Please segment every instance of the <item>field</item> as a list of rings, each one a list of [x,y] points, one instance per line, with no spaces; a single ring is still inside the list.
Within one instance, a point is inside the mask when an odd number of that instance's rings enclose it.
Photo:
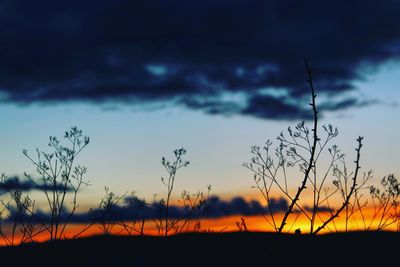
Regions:
[[[320,235],[316,236],[306,235],[280,235],[271,233],[247,232],[236,232],[232,233],[206,233],[177,235],[166,238],[160,237],[94,236],[80,239],[28,244],[16,247],[0,247],[0,256],[2,263],[7,263],[11,266],[136,266],[395,266],[398,261],[400,234],[392,232],[358,232]]]

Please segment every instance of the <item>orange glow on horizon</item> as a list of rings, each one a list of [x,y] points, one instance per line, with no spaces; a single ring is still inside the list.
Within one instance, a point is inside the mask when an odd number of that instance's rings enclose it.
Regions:
[[[263,216],[228,216],[220,218],[201,219],[201,229],[197,232],[230,232],[239,231],[237,224],[241,222],[241,218],[244,218],[246,226],[248,231],[257,232],[275,232],[274,228],[269,224]],[[363,211],[364,220],[360,214],[353,215],[348,222],[347,231],[353,231],[376,230],[379,224],[380,216],[374,217],[375,212],[371,207]],[[302,233],[310,233],[310,221],[305,215],[292,214],[287,221],[287,225],[283,232],[288,233],[294,233],[295,229],[300,229]],[[334,232],[342,232],[346,231],[346,225],[344,213],[339,217],[325,227],[327,228],[321,230],[320,233],[323,234]],[[85,225],[81,224],[69,224],[65,233],[65,238],[72,238],[77,233],[83,229]],[[144,234],[155,236],[160,234],[153,220],[145,221]],[[104,234],[99,225],[93,225],[78,237],[88,237],[88,236]],[[120,224],[111,228],[108,234],[119,235],[129,235]],[[34,237],[34,242],[43,242],[49,240],[49,235],[46,231]],[[397,219],[396,223],[391,224],[383,230],[390,231],[399,231],[400,223]],[[320,214],[317,217],[321,218],[316,222],[314,230],[321,224],[321,219],[325,219],[328,215]],[[283,213],[274,215],[278,227],[283,217]],[[0,246],[7,245],[3,237],[0,236]],[[181,232],[192,232],[192,227]],[[17,244],[20,237],[16,236],[15,239]],[[169,235],[175,234],[172,229]]]

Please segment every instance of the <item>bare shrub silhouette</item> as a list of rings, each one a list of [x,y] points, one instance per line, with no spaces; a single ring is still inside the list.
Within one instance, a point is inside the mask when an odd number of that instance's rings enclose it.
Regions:
[[[351,179],[353,172],[348,171],[344,158],[343,156],[335,166],[334,166],[332,174],[334,178],[333,183],[335,190],[335,192],[338,191],[342,201],[347,204],[344,208],[344,216],[345,226],[344,230],[346,233],[349,229],[349,225],[350,219],[358,213],[359,213],[362,219],[363,225],[363,229],[366,230],[366,226],[365,217],[363,212],[363,208],[367,207],[368,201],[363,201],[364,195],[365,196],[363,192],[367,191],[369,188],[368,184],[373,177],[373,170],[363,173],[362,181],[358,180],[358,183],[353,186]],[[330,229],[328,225],[324,225],[329,229],[327,230],[338,232],[338,228],[337,227],[334,219],[340,215],[334,216],[334,210],[331,206],[329,200],[329,187],[324,190],[327,205],[329,213],[333,217],[332,222],[334,230]],[[351,190],[353,190],[353,193],[347,201],[347,198]]]
[[[166,197],[158,200],[154,196],[153,205],[159,210],[160,218],[153,220],[158,230],[158,235],[167,237],[171,233],[175,234],[184,231],[199,231],[201,228],[201,217],[202,213],[206,207],[209,199],[209,194],[211,190],[211,186],[207,185],[207,193],[199,191],[198,193],[192,194],[188,191],[184,190],[181,194],[181,197],[178,201],[184,208],[187,213],[180,217],[174,217],[170,216],[170,206],[172,193],[175,185],[175,180],[177,172],[180,168],[186,167],[190,164],[189,161],[182,159],[186,152],[185,148],[182,148],[174,150],[174,157],[173,161],[169,161],[162,157],[161,163],[167,173],[167,178],[162,177],[161,180],[166,188]]]
[[[110,191],[108,187],[105,187],[105,196],[100,201],[97,208],[90,210],[91,218],[92,216],[93,223],[98,224],[100,231],[104,234],[112,234],[112,230],[118,227],[119,230],[115,233],[118,234],[125,233],[130,236],[133,235],[145,235],[144,229],[146,217],[143,212],[147,205],[152,205],[145,202],[145,200],[139,199],[133,190],[127,198],[126,193],[117,196],[114,192]]]
[[[370,186],[370,194],[372,199],[373,209],[373,217],[369,224],[367,229],[370,230],[374,222],[378,222],[375,228],[378,232],[379,231],[383,230],[392,225],[395,224],[398,232],[400,229],[399,220],[400,222],[400,212],[399,208],[400,200],[399,201],[400,193],[400,183],[392,173],[386,177],[383,177],[380,184],[380,187],[374,186]]]
[[[187,212],[183,218],[179,220],[177,225],[175,228],[175,233],[180,233],[184,231],[189,232],[197,232],[202,229],[201,222],[202,216],[207,207],[210,196],[211,189],[211,185],[208,185],[206,193],[199,191],[196,193],[192,194],[188,191],[184,190],[181,194],[181,199],[178,201]]]
[[[129,196],[124,199],[127,209],[131,211],[132,217],[127,220],[124,219],[119,222],[119,226],[120,224],[129,236],[136,234],[141,236],[145,235],[144,228],[145,230],[145,224],[146,220],[144,212],[146,205],[149,205],[145,200],[138,197],[134,191],[132,191]]]
[[[167,178],[162,177],[161,180],[167,189],[165,198],[158,200],[155,194],[152,202],[146,202],[145,199],[139,199],[133,190],[127,197],[127,192],[121,195],[117,195],[105,186],[105,195],[100,201],[97,207],[89,212],[93,222],[92,224],[98,224],[100,231],[104,234],[117,234],[124,233],[128,235],[145,235],[146,211],[158,211],[159,217],[153,220],[158,231],[158,235],[166,237],[171,234],[177,234],[185,231],[192,232],[196,232],[201,230],[201,219],[210,197],[211,185],[207,186],[207,192],[200,191],[193,194],[186,190],[182,191],[179,199],[177,200],[178,206],[173,205],[173,211],[171,215],[171,200],[175,183],[176,176],[178,169],[188,166],[190,163],[182,158],[186,154],[186,150],[182,148],[174,150],[174,160],[171,162],[162,157],[161,162],[168,174]]]
[[[66,131],[64,137],[67,145],[63,145],[57,137],[51,136],[48,144],[52,152],[43,152],[36,148],[36,157],[30,156],[25,148],[22,153],[36,166],[36,171],[40,176],[40,180],[42,191],[45,197],[50,213],[50,217],[47,223],[46,230],[49,234],[50,240],[57,240],[63,238],[67,226],[69,222],[79,205],[77,201],[78,193],[82,186],[88,185],[88,182],[84,179],[87,169],[75,163],[76,158],[80,153],[89,143],[89,137],[83,135],[82,131],[75,127],[71,127],[70,130]],[[25,174],[28,179],[35,183],[37,182],[29,174]]]
[[[165,218],[164,225],[165,229],[164,231],[164,235],[167,236],[170,229],[176,226],[177,222],[176,220],[169,220],[169,208],[171,196],[175,183],[176,174],[179,169],[183,167],[187,167],[190,164],[189,161],[183,160],[182,157],[186,154],[186,150],[183,148],[174,150],[174,156],[175,158],[173,162],[168,161],[163,156],[161,163],[164,167],[168,174],[168,176],[166,179],[162,177],[161,179],[163,183],[167,188],[167,193],[165,203]]]
[[[290,214],[297,213],[295,221],[301,213],[310,221],[310,233],[316,234],[323,229],[339,215],[349,204],[352,197],[357,190],[357,182],[360,165],[360,152],[362,145],[362,137],[357,138],[355,169],[351,176],[351,183],[346,175],[346,187],[340,187],[341,180],[335,180],[336,190],[330,193],[327,190],[327,184],[332,171],[338,173],[342,172],[347,174],[347,170],[340,171],[340,166],[336,163],[344,161],[344,156],[336,145],[329,146],[338,133],[338,129],[329,124],[321,126],[325,135],[319,134],[318,117],[318,111],[316,103],[316,95],[313,82],[313,71],[306,60],[305,65],[307,73],[307,82],[309,86],[311,95],[311,111],[313,115],[313,124],[311,129],[306,126],[304,121],[297,124],[293,130],[290,126],[286,134],[282,133],[276,138],[280,142],[278,147],[272,150],[272,143],[269,139],[263,147],[255,146],[251,147],[252,160],[248,163],[243,163],[243,166],[252,172],[256,188],[261,194],[267,203],[268,213],[265,218],[269,225],[277,232],[283,232]],[[276,213],[272,208],[272,193],[277,188],[290,203],[281,220],[277,221]],[[320,217],[319,212],[338,191],[342,192],[343,204],[336,210],[331,212],[327,218]],[[288,184],[287,169],[298,165],[302,175],[295,195],[290,192]],[[311,189],[313,198],[311,207],[306,208],[299,202],[301,195],[308,185]],[[320,171],[319,162],[324,152],[328,150],[329,165],[324,169]]]
[[[32,242],[34,237],[42,232],[44,229],[41,225],[33,222],[33,215],[35,211],[35,203],[28,195],[24,195],[22,189],[18,187],[11,187],[3,186],[7,184],[8,178],[4,173],[0,177],[0,184],[3,185],[2,188],[7,188],[8,197],[7,200],[1,199],[0,202],[3,207],[0,211],[0,235],[8,246],[12,246]],[[3,223],[2,225],[5,216],[7,218],[5,223],[12,226],[9,234],[3,228]]]
[[[127,234],[128,236],[137,235],[145,236],[146,213],[145,215],[146,206],[151,206],[154,204],[146,203],[145,199],[139,199],[133,190],[127,197],[127,193],[120,195],[118,195],[113,192],[107,187],[105,187],[105,194],[103,198],[101,198],[99,203],[95,209],[89,209],[89,216],[91,219],[89,226],[98,225],[99,230],[104,234]],[[117,229],[116,231],[112,231],[113,229]]]
[[[121,196],[117,196],[114,192],[110,191],[108,187],[105,187],[105,195],[100,201],[97,209],[93,212],[91,212],[93,216],[93,221],[99,224],[99,228],[103,234],[111,234],[113,229],[118,223],[116,211],[119,205],[122,201],[125,196],[125,194]]]

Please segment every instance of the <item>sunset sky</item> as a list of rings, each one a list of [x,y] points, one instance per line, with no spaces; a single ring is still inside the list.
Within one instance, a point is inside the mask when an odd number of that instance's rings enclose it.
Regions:
[[[399,107],[400,47],[400,1],[318,1],[196,0],[188,1],[170,0],[58,1],[2,0],[0,4],[0,114],[1,130],[0,173],[22,177],[24,172],[35,175],[35,168],[22,153],[23,148],[33,154],[36,148],[47,150],[48,137],[52,135],[61,137],[70,126],[78,126],[90,139],[90,143],[76,161],[88,168],[87,178],[92,184],[81,192],[81,202],[87,205],[96,204],[107,186],[118,194],[133,190],[146,199],[165,191],[160,179],[165,173],[160,163],[161,157],[172,158],[174,148],[186,147],[190,166],[178,172],[176,192],[205,190],[207,185],[212,185],[212,193],[227,199],[236,196],[260,198],[252,186],[252,174],[240,165],[250,159],[250,146],[272,140],[289,126],[303,120],[309,121],[312,116],[309,106],[310,97],[303,60],[307,58],[313,68],[321,125],[330,123],[338,127],[340,135],[335,141],[346,155],[350,166],[355,158],[356,137],[365,136],[361,160],[362,171],[375,170],[375,183],[386,174],[400,174]],[[295,190],[299,184],[292,180],[290,184]]]

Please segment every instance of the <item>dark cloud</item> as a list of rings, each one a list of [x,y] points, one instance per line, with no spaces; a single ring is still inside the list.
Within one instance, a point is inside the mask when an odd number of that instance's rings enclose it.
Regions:
[[[317,208],[316,206],[316,211],[321,212],[333,212],[333,209],[327,206],[318,206]],[[305,210],[309,212],[313,212],[314,208],[311,206],[305,206],[304,209]]]
[[[292,103],[286,103],[283,99],[266,95],[264,96],[254,96],[249,99],[249,106],[242,111],[242,113],[247,115],[251,115],[262,118],[290,119],[308,119],[312,117],[312,113],[300,106]]]
[[[128,198],[126,203],[115,205],[106,210],[102,209],[92,209],[90,213],[75,213],[72,217],[68,217],[68,210],[60,218],[61,222],[67,220],[74,223],[83,223],[95,221],[104,221],[139,220],[144,219],[148,220],[162,218],[164,217],[165,206],[162,202],[146,203],[142,200],[136,198],[132,199]],[[219,218],[232,215],[241,215],[246,216],[267,214],[269,211],[268,207],[255,200],[247,201],[240,197],[236,197],[228,201],[222,200],[216,196],[211,196],[206,206],[199,210],[194,211],[189,208],[173,205],[169,206],[169,218],[173,219],[194,218],[199,215],[203,218]],[[271,199],[271,209],[275,212],[286,211],[289,205],[285,199]],[[25,215],[28,220],[39,222],[45,222],[50,220],[50,214],[39,210],[36,212],[34,218],[29,215]],[[12,220],[14,214],[10,214],[8,220]]]
[[[248,202],[240,197],[236,197],[229,201],[225,201],[221,200],[217,197],[212,197],[209,201],[208,206],[205,211],[204,214],[205,217],[210,217],[214,218],[219,217],[234,215],[242,215],[246,216],[255,215],[264,215],[268,213],[268,207],[262,204],[255,200]],[[281,198],[282,199],[271,199],[271,209],[275,212],[285,211],[288,207],[288,203],[285,199]]]
[[[354,91],[352,81],[363,78],[363,69],[376,67],[390,59],[399,59],[400,46],[399,1],[318,1],[208,0],[194,1],[172,0],[159,1],[151,0],[79,1],[75,0],[57,1],[3,0],[0,4],[0,90],[4,101],[20,103],[78,101],[99,102],[113,101],[138,104],[169,102],[213,114],[240,114],[272,119],[308,119],[307,98],[309,91],[305,83],[303,59],[308,58],[315,70],[315,81],[320,95],[345,96],[347,92]],[[346,102],[336,101],[326,105],[326,111],[362,105],[365,101],[352,99]],[[286,94],[267,96],[261,92],[267,88],[274,90],[283,90]],[[226,95],[239,94],[242,101],[227,100]]]
[[[193,210],[187,207],[177,206],[173,205],[169,207],[169,217],[177,219],[182,218],[195,217],[199,215],[204,218],[218,218],[233,215],[242,215],[246,216],[255,215],[263,215],[269,212],[269,208],[255,200],[249,201],[244,200],[242,197],[235,197],[228,201],[222,200],[216,196],[211,196],[206,205],[204,206],[193,214]],[[164,216],[165,207],[162,202],[155,202],[151,204],[147,204],[139,199],[129,199],[129,205],[121,205],[115,206],[107,216],[109,220],[134,219],[139,219],[143,218],[148,219],[156,219]],[[282,198],[280,199],[273,199],[271,202],[271,209],[275,212],[285,211],[288,206],[288,202]],[[96,211],[92,212],[95,214],[100,212],[101,216],[101,211]],[[202,213],[197,215],[196,212]]]
[[[15,176],[13,177],[9,177],[1,181],[0,182],[0,193],[5,192],[13,191],[17,190],[21,190],[22,192],[26,192],[36,190],[42,190],[51,191],[56,189],[57,190],[64,190],[64,188],[62,185],[57,185],[56,188],[47,184],[44,184],[39,181],[37,183],[32,180],[26,179],[20,179],[19,177]],[[72,189],[69,185],[65,189],[67,192],[72,191]]]

